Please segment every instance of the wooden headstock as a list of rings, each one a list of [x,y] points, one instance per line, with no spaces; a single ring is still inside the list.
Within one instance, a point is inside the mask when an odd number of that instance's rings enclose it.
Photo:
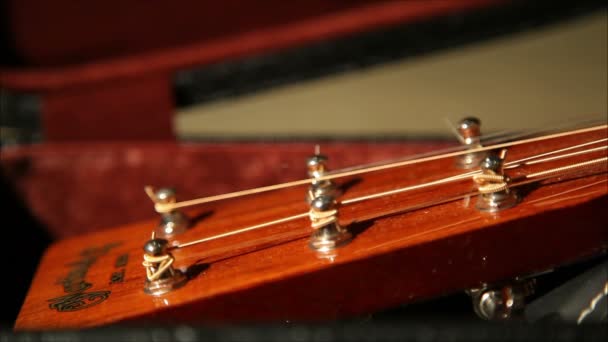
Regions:
[[[153,220],[106,230],[57,242],[46,251],[16,323],[16,330],[75,328],[147,321],[161,321],[165,324],[180,322],[206,322],[313,321],[349,317],[509,278],[524,276],[605,252],[608,244],[606,145],[607,129],[605,125],[594,128],[438,154],[397,162],[391,167],[376,166],[345,172],[323,173],[316,180],[331,179],[339,190],[335,222],[347,229],[353,239],[326,254],[310,249],[311,225],[306,195],[314,178],[288,186],[208,202],[192,208],[183,208],[192,225],[185,232],[167,238],[173,268],[187,277],[187,282],[161,295],[153,296],[144,291],[147,275],[143,263],[144,246],[159,223]],[[472,177],[484,173],[502,176],[510,191],[517,193],[517,202],[500,210],[478,210],[484,195]],[[474,168],[463,170],[457,159],[465,154],[495,151],[508,148],[508,154],[499,170]]]

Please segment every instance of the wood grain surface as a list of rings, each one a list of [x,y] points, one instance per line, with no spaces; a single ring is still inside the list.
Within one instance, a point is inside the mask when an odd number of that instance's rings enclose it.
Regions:
[[[475,187],[470,178],[342,206],[339,213],[340,222],[355,234],[354,241],[339,249],[335,258],[319,258],[307,245],[311,230],[308,217],[173,251],[176,267],[184,270],[192,277],[184,287],[160,297],[152,297],[143,292],[145,271],[141,264],[144,245],[158,221],[153,220],[63,240],[50,247],[43,258],[15,326],[17,330],[79,328],[119,323],[141,324],[152,321],[164,324],[212,322],[313,321],[350,317],[491,282],[541,271],[605,252],[608,242],[606,201],[608,175],[603,165],[515,188],[523,199],[517,206],[494,214],[480,212],[475,209]],[[181,243],[307,212],[304,196],[306,185],[203,205],[187,212],[195,221],[189,230],[171,242]],[[436,160],[353,176],[338,181],[345,189],[344,200],[427,182],[463,173],[455,167],[455,158],[441,158]],[[605,137],[608,133],[604,130],[515,146],[509,149],[508,162]],[[516,185],[525,174],[606,156],[606,150],[506,170]],[[52,306],[67,296],[86,296],[93,292],[104,294],[90,302],[94,304],[74,311],[61,311]]]

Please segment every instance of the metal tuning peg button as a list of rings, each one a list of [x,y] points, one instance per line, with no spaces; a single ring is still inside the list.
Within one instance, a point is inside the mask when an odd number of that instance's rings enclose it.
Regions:
[[[151,240],[147,241],[144,246],[143,265],[146,271],[146,281],[144,287],[144,292],[151,295],[157,296],[162,295],[184,285],[188,278],[179,270],[173,268],[174,257],[168,251],[168,241],[164,239],[155,238],[154,232]]]
[[[307,167],[308,176],[312,178],[311,184],[309,187],[306,198],[307,203],[309,204],[316,198],[322,195],[333,196],[337,196],[336,186],[331,180],[321,179],[328,170],[327,165],[328,157],[320,153],[318,146],[317,146],[315,155],[308,158],[306,163]]]
[[[470,149],[481,147],[480,141],[481,133],[481,122],[478,118],[472,117],[466,117],[459,122],[456,128],[457,133],[465,146]],[[483,152],[473,152],[462,155],[457,159],[456,163],[459,168],[467,169],[472,168],[478,165],[485,155]]]
[[[320,195],[313,200],[310,204],[310,210],[309,214],[311,222],[311,226],[314,231],[310,238],[309,244],[310,248],[316,251],[321,255],[329,253],[335,249],[351,241],[353,235],[345,228],[340,226],[338,222],[338,204],[333,196],[329,195]]]
[[[495,212],[512,207],[518,203],[519,198],[516,192],[508,187],[510,179],[504,175],[503,168],[507,150],[503,149],[499,154],[490,154],[485,157],[480,164],[481,174],[476,174],[473,179],[477,186],[480,194],[477,199],[476,208],[481,211],[491,212]]]
[[[161,218],[159,223],[155,231],[156,235],[160,237],[171,237],[182,233],[186,231],[190,224],[188,217],[182,212],[178,210],[173,210],[166,212],[160,212]],[[162,188],[155,191],[150,187],[146,187],[146,192],[155,204],[159,204],[163,205],[176,203],[176,193],[174,189],[168,188]]]
[[[479,317],[486,320],[507,320],[521,317],[526,304],[526,298],[532,295],[535,291],[535,286],[536,282],[533,278],[528,280],[520,280],[499,286],[490,286],[486,285],[479,288],[471,289],[466,292],[471,296],[474,311]]]

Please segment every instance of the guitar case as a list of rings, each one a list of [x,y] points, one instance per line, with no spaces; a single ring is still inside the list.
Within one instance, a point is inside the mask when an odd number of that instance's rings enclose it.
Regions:
[[[413,141],[406,139],[357,139],[337,142],[330,137],[277,141],[265,136],[255,141],[213,141],[202,137],[193,144],[176,141],[172,116],[180,107],[243,95],[258,90],[419,55],[540,25],[605,6],[602,1],[508,1],[504,0],[422,1],[367,1],[363,0],[246,2],[238,0],[212,1],[90,1],[80,4],[72,1],[8,0],[0,3],[0,99],[2,195],[5,206],[4,228],[19,242],[20,261],[9,265],[11,301],[3,312],[2,322],[11,325],[43,248],[51,241],[152,217],[154,213],[141,190],[145,184],[173,185],[184,198],[215,194],[302,178],[303,161],[315,145],[321,141],[335,168],[372,162],[434,150],[454,144],[449,140]],[[234,166],[238,163],[256,164],[255,178],[246,170]],[[274,172],[278,159],[288,166]],[[197,176],[214,173],[212,179]],[[173,165],[177,158],[183,163]]]

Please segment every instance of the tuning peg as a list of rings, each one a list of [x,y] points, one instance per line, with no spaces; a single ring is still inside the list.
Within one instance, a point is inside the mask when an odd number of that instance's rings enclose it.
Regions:
[[[159,237],[171,237],[186,231],[190,224],[188,217],[182,212],[178,210],[172,210],[168,212],[162,212],[160,221],[155,231]],[[171,204],[176,203],[176,193],[174,189],[168,188],[163,188],[156,190],[150,186],[146,186],[144,189],[146,193],[155,204]]]
[[[481,133],[481,121],[475,117],[467,117],[458,122],[456,128],[456,132],[460,141],[469,149],[473,149],[481,147],[480,141]],[[483,159],[484,153],[475,152],[477,153],[468,153],[463,155],[458,158],[457,163],[458,167],[466,169],[474,167]]]
[[[144,286],[144,292],[151,295],[158,296],[164,294],[182,286],[187,281],[187,277],[180,271],[173,267],[174,258],[168,251],[168,241],[160,238],[156,238],[153,232],[152,239],[148,240],[144,246],[144,260],[142,264],[146,270],[147,279]]]
[[[306,197],[307,202],[310,206],[309,216],[311,221],[311,226],[314,231],[311,235],[309,243],[310,248],[314,250],[322,257],[334,257],[333,251],[337,248],[349,242],[352,238],[352,234],[346,229],[340,226],[338,222],[338,204],[335,198],[339,195],[334,183],[330,180],[320,179],[326,174],[328,157],[320,154],[320,148],[317,146],[314,155],[307,159],[308,175],[313,178]]]
[[[481,125],[481,121],[477,118],[473,117],[466,117],[459,122],[457,128],[459,134],[465,144],[469,145],[478,144],[481,133],[480,129]]]
[[[475,313],[481,318],[487,320],[507,320],[517,318],[521,316],[526,305],[526,300],[529,296],[533,295],[536,289],[536,280],[533,278],[524,280],[520,279],[512,280],[500,285],[491,286],[486,284],[479,288],[468,289],[467,292],[471,297]]]
[[[337,190],[333,181],[321,179],[328,170],[327,164],[328,160],[327,156],[320,154],[320,149],[318,144],[315,149],[315,154],[308,158],[306,163],[308,176],[312,178],[311,184],[309,187],[306,198],[307,203],[309,204],[316,198],[322,195],[335,196],[337,195]]]
[[[327,195],[322,195],[311,201],[311,208],[309,213],[311,221],[311,226],[314,230],[311,236],[309,243],[310,248],[316,251],[322,256],[351,241],[352,235],[350,232],[339,224],[337,215],[338,213],[338,205],[334,197]]]
[[[506,156],[507,150],[503,149],[498,154],[492,153],[488,154],[480,163],[481,174],[477,174],[473,178],[477,186],[480,193],[476,204],[476,208],[481,211],[495,212],[512,207],[518,203],[519,199],[517,193],[509,188],[509,178],[504,173],[504,163]]]
[[[317,153],[307,159],[307,163],[308,173],[309,177],[312,177],[316,178],[320,177],[324,174],[327,169],[327,165],[328,157],[321,154]]]

